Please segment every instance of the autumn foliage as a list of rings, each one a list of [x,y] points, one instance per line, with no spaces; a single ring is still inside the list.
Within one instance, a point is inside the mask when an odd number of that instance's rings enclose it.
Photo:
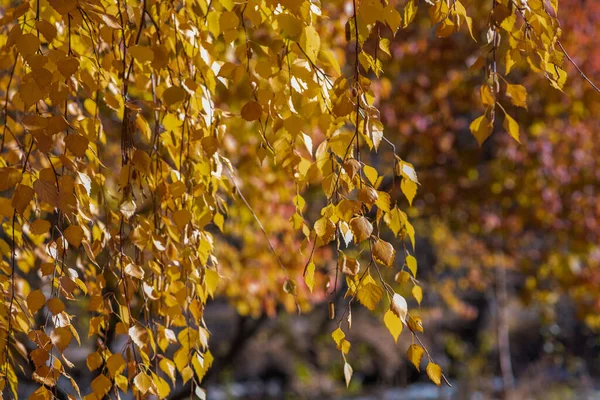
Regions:
[[[185,384],[203,398],[202,381],[213,361],[208,339],[215,334],[202,318],[205,308],[216,295],[224,295],[242,316],[276,315],[281,307],[291,313],[310,311],[315,302],[330,302],[329,315],[339,326],[332,334],[348,385],[354,371],[347,359],[353,310],[358,304],[379,315],[396,342],[402,333],[412,336],[412,345],[402,352],[438,386],[449,381],[420,339],[424,327],[418,312],[425,284],[419,281],[416,239],[410,209],[420,192],[441,196],[442,184],[417,179],[420,173],[385,129],[403,132],[402,123],[386,116],[388,104],[407,102],[414,93],[390,97],[390,78],[402,74],[402,59],[412,57],[415,49],[401,47],[404,35],[464,36],[479,53],[463,63],[463,73],[478,74],[478,79],[459,83],[477,99],[468,128],[480,146],[497,130],[515,142],[501,144],[509,149],[525,140],[516,115],[528,109],[528,90],[509,74],[518,68],[523,79],[534,76],[559,93],[565,87],[568,56],[562,45],[557,0],[490,0],[485,2],[412,0],[280,1],[31,0],[19,3],[3,1],[0,34],[1,94],[0,201],[2,262],[0,316],[0,386],[6,396],[17,398],[18,381],[33,381],[39,387],[32,398],[51,398],[61,391],[59,380],[70,379],[74,395],[93,400],[125,393],[163,398]],[[67,348],[84,344],[92,349],[83,365],[76,365],[64,355]],[[90,387],[80,388],[68,371],[86,368],[95,375]],[[514,176],[514,185],[526,187],[536,176]],[[344,307],[333,300],[340,291],[344,296]],[[527,163],[507,153],[510,163]],[[414,144],[425,152],[429,144]],[[483,210],[480,219],[492,218]]]

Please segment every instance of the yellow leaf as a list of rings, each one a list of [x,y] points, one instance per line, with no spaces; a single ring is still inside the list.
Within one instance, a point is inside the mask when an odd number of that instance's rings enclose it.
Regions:
[[[260,119],[262,112],[262,108],[259,103],[254,101],[250,101],[244,105],[241,111],[242,118],[248,121],[254,121]]]
[[[152,380],[150,378],[146,373],[142,372],[139,372],[134,379],[134,386],[143,394],[145,394],[150,388],[152,384]]]
[[[390,195],[386,192],[382,191],[378,191],[378,197],[375,203],[379,209],[380,209],[385,212],[389,212],[390,211],[391,199]]]
[[[173,219],[180,230],[183,230],[187,224],[191,221],[192,216],[190,211],[185,209],[181,209],[183,210],[178,210],[173,213]]]
[[[492,133],[493,127],[491,123],[490,123],[485,115],[483,115],[476,119],[470,124],[470,128],[471,132],[476,139],[481,147],[485,141],[490,135]]]
[[[16,209],[18,213],[22,214],[30,203],[33,198],[34,194],[34,190],[30,187],[25,185],[19,184],[13,195],[11,203],[12,207]]]
[[[403,178],[401,182],[401,189],[403,193],[406,197],[409,202],[409,203],[412,207],[412,203],[417,191],[417,184],[413,182],[413,181],[409,179]]]
[[[43,307],[43,306],[46,302],[46,299],[44,294],[39,289],[34,291],[33,291],[28,295],[26,300],[29,311],[33,314]]]
[[[411,330],[417,332],[422,332],[424,331],[422,322],[422,318],[419,316],[410,316],[408,319],[408,324]]]
[[[320,239],[327,243],[334,239],[335,232],[336,228],[335,225],[328,217],[324,216],[315,222],[314,226],[315,232]]]
[[[507,84],[506,92],[511,101],[513,105],[527,109],[527,102],[526,104],[527,96],[527,92],[525,86],[520,85]]]
[[[372,251],[374,259],[387,267],[391,267],[394,261],[395,257],[396,251],[390,243],[380,239],[373,246]]]
[[[22,100],[25,106],[25,109],[29,109],[31,106],[44,98],[44,94],[36,82],[34,80],[22,83],[19,88],[19,93]]]
[[[368,165],[363,166],[363,171],[368,180],[370,181],[372,185],[376,185],[374,184],[376,183],[378,178],[378,174],[376,169]]]
[[[236,13],[232,11],[226,11],[221,14],[219,20],[220,27],[222,31],[230,30],[233,29],[237,29],[240,23],[240,21]]]
[[[62,352],[66,349],[72,340],[73,336],[69,328],[65,327],[57,327],[52,331],[51,336],[53,344]]]
[[[46,305],[48,309],[52,314],[54,316],[64,311],[65,307],[64,303],[60,299],[56,298],[51,298],[47,303]]]
[[[411,272],[414,277],[416,277],[417,271],[417,261],[415,257],[411,255],[408,255],[406,258],[406,263],[408,268]]]
[[[383,289],[375,283],[375,281],[371,278],[368,282],[364,284],[359,287],[357,297],[360,303],[364,305],[368,310],[374,311],[377,305],[381,299],[383,295]]]
[[[49,43],[52,42],[55,37],[56,37],[57,31],[54,25],[47,21],[43,20],[38,20],[40,21],[36,21],[36,27],[37,29],[44,37]]]
[[[89,370],[92,371],[100,367],[101,366],[103,361],[101,356],[98,352],[93,352],[88,355],[86,359],[86,364]]]
[[[16,168],[9,167],[0,168],[0,192],[10,189],[22,181],[22,176],[21,171]]]
[[[78,1],[76,0],[49,0],[50,5],[60,14],[64,15],[75,11],[78,5]]]
[[[34,190],[37,195],[39,201],[47,204],[53,207],[57,207],[59,204],[59,193],[56,185],[53,180],[52,182],[39,179],[33,183]]]
[[[71,225],[64,231],[64,235],[66,239],[73,247],[78,248],[83,240],[84,232],[81,226]]]
[[[215,292],[217,288],[220,277],[217,271],[211,269],[207,269],[205,273],[205,278],[206,286],[207,290],[212,297],[214,298]]]
[[[360,268],[360,264],[358,260],[351,258],[349,258],[343,255],[338,258],[338,269],[343,273],[350,276],[355,276],[359,272]]]
[[[345,337],[345,333],[340,329],[342,328],[337,328],[332,334],[332,338],[333,338],[337,346],[339,347],[341,342]]]
[[[339,351],[340,349],[342,353],[347,354],[349,353],[351,347],[351,343],[348,340],[344,339],[343,339],[338,347]]]
[[[134,152],[132,160],[137,169],[147,174],[151,173],[151,159],[147,152],[138,149]]]
[[[128,333],[132,340],[138,347],[143,348],[146,346],[148,339],[148,331],[144,328],[138,325],[135,325],[129,328]]]
[[[72,57],[67,57],[63,59],[58,63],[58,69],[61,74],[65,79],[69,79],[73,75],[76,73],[79,68],[79,62],[76,58]]]
[[[371,235],[373,231],[373,225],[369,222],[367,218],[361,216],[353,219],[350,222],[350,226],[356,243],[360,243],[363,241],[368,239]]]
[[[312,62],[316,62],[319,52],[321,43],[319,34],[314,27],[309,25],[304,28],[300,38],[300,44],[302,48],[308,57]]]
[[[400,13],[396,10],[393,4],[388,4],[383,11],[385,21],[392,31],[393,34],[395,35],[399,28],[401,24],[402,20]]]
[[[128,49],[133,58],[137,61],[143,64],[144,63],[153,61],[154,57],[154,53],[151,48],[144,46],[139,45],[135,45]]]
[[[128,220],[132,217],[136,210],[136,205],[134,201],[133,200],[130,200],[123,202],[120,207],[120,210],[126,220]]]
[[[157,390],[158,397],[161,398],[166,399],[168,396],[171,390],[169,384],[162,378],[153,372],[151,374],[153,382]]]
[[[17,40],[17,48],[23,57],[25,57],[29,55],[34,54],[38,51],[40,43],[36,35],[31,33],[27,33],[20,36]]]
[[[404,271],[401,271],[397,273],[395,277],[395,281],[400,284],[404,284],[408,282],[410,279],[410,275],[408,272]]]
[[[170,360],[166,358],[163,358],[159,363],[159,367],[172,381],[174,385],[176,377],[175,373],[176,367],[173,361]]]
[[[36,235],[40,235],[48,233],[49,230],[51,226],[50,222],[45,220],[44,220],[39,219],[30,224],[30,228],[31,232]]]
[[[112,386],[111,381],[104,375],[100,375],[91,382],[91,386],[94,393],[98,398],[103,398],[110,390]]]
[[[408,348],[407,353],[407,357],[410,362],[414,365],[418,372],[419,370],[420,372],[420,364],[425,352],[423,348],[419,345],[417,344],[413,344]]]
[[[441,382],[441,380],[442,370],[440,366],[432,362],[429,362],[426,368],[426,372],[429,378],[438,386],[440,386]]]
[[[366,204],[371,204],[375,203],[378,199],[378,192],[373,188],[369,186],[364,186],[358,191],[357,195],[357,199],[362,202]],[[346,168],[344,170],[348,171]],[[341,201],[340,204],[342,203]]]
[[[421,286],[415,285],[412,289],[412,294],[419,304],[420,306],[422,299],[423,295]]]
[[[168,106],[172,106],[178,104],[176,103],[182,102],[185,98],[186,92],[183,88],[176,86],[172,86],[165,90],[162,95],[163,100]]]
[[[509,114],[505,113],[505,119],[503,125],[503,126],[507,131],[511,137],[517,141],[519,143],[521,143],[519,139],[519,126],[516,120],[513,119]]]
[[[126,363],[123,357],[120,353],[117,353],[112,355],[108,358],[106,362],[108,370],[109,370],[110,376],[114,378],[117,374],[124,370]]]
[[[394,339],[396,343],[403,329],[403,325],[400,319],[395,313],[389,310],[384,314],[384,323],[386,327]]]
[[[290,14],[287,13],[283,13],[278,16],[278,22],[279,28],[282,32],[282,34],[286,39],[290,39],[296,41],[302,32],[302,27],[301,23],[297,18]]]
[[[404,19],[403,27],[406,28],[414,19],[417,13],[418,9],[418,0],[409,0],[404,9],[404,16],[403,21]]]
[[[65,143],[67,147],[75,156],[79,157],[83,157],[89,145],[89,140],[85,136],[77,134],[70,134],[65,139]]]
[[[304,278],[307,286],[311,292],[312,293],[314,285],[315,264],[312,261],[308,264]]]

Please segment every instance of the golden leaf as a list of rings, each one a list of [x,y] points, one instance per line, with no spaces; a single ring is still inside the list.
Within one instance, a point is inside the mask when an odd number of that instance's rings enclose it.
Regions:
[[[64,235],[66,239],[73,247],[78,248],[80,245],[84,236],[84,232],[81,226],[71,225],[64,231]]]
[[[506,94],[509,96],[513,105],[527,109],[527,92],[525,86],[520,85],[507,84]]]
[[[470,130],[473,135],[476,139],[481,147],[485,141],[490,135],[492,132],[493,127],[491,123],[490,123],[484,114],[473,121],[470,125]]]
[[[503,126],[512,138],[518,142],[519,143],[521,143],[519,139],[519,126],[516,120],[514,120],[511,116],[506,113],[505,114],[505,119],[503,125]]]
[[[57,327],[52,331],[51,336],[53,344],[62,352],[66,349],[72,340],[73,336],[69,328],[65,327]]]
[[[112,386],[110,379],[105,376],[101,374],[94,379],[91,383],[91,387],[94,394],[99,398],[103,398],[110,390]]]
[[[395,343],[397,343],[399,337],[403,329],[403,325],[401,320],[395,313],[388,309],[384,315],[384,323],[386,327],[394,339]]]
[[[412,288],[412,294],[413,296],[417,301],[420,306],[423,296],[422,288],[420,286],[416,285]]]
[[[38,38],[32,33],[28,33],[20,36],[17,40],[17,48],[21,54],[21,55],[25,57],[29,55],[34,54],[38,51],[40,43]]]
[[[176,368],[174,362],[166,358],[162,358],[159,364],[160,369],[170,378],[173,383],[174,385],[176,377],[175,372]]]
[[[154,57],[154,51],[149,47],[138,45],[129,47],[129,51],[132,56],[137,61],[143,64],[144,63],[153,61]]]
[[[112,355],[106,360],[106,364],[110,374],[110,376],[114,378],[117,374],[124,370],[126,363],[123,357],[120,353],[117,353]]]
[[[396,251],[390,243],[380,239],[374,244],[372,250],[374,259],[379,262],[388,267],[391,267],[395,259]]]
[[[373,312],[381,299],[383,295],[383,289],[375,283],[375,282],[372,278],[358,288],[358,292],[357,297],[361,304],[362,304],[367,308]]]
[[[311,292],[312,293],[314,285],[315,264],[311,261],[308,265],[305,272],[304,279],[307,286]]]
[[[65,142],[67,147],[72,153],[78,157],[83,157],[89,145],[89,140],[84,136],[77,134],[72,134],[65,137]]]
[[[15,208],[18,213],[22,214],[33,199],[34,195],[34,190],[30,187],[25,185],[19,184],[13,195],[11,203],[12,207]]]
[[[417,271],[417,261],[415,257],[411,255],[407,255],[406,258],[406,264],[408,268],[411,272],[414,277],[416,277]]]
[[[187,224],[191,221],[192,217],[191,213],[189,210],[183,209],[182,210],[178,210],[173,213],[173,219],[180,230],[183,230]]]
[[[418,372],[419,370],[420,372],[420,364],[425,352],[423,348],[419,345],[417,344],[413,344],[408,348],[407,353],[407,357],[410,362],[414,365]]]
[[[46,302],[46,298],[40,289],[33,291],[28,295],[26,300],[29,311],[33,314],[43,307]]]
[[[65,306],[61,299],[56,298],[52,298],[46,303],[47,309],[51,312],[53,316],[55,316],[65,310]]]
[[[302,48],[308,57],[312,62],[316,62],[319,52],[321,44],[320,37],[316,29],[312,26],[306,26],[303,30],[300,39],[300,44]]]
[[[242,118],[248,121],[254,121],[260,119],[262,112],[262,108],[259,103],[254,101],[250,101],[244,105],[241,111]]]
[[[15,168],[9,167],[0,168],[0,192],[10,189],[22,181],[22,176],[21,171]]]
[[[102,365],[103,361],[101,355],[97,352],[92,352],[87,356],[86,360],[86,364],[89,370],[92,371],[98,368]]]
[[[409,203],[412,207],[412,203],[417,191],[417,185],[416,183],[409,179],[403,178],[401,182],[401,189],[403,193],[409,202]]]
[[[186,92],[183,88],[176,86],[172,86],[164,91],[162,97],[164,102],[169,106],[173,106],[181,102],[185,99]]]
[[[426,368],[426,372],[428,376],[431,380],[433,382],[438,386],[440,386],[441,382],[442,370],[440,366],[430,361],[427,366]]]
[[[359,243],[363,241],[368,239],[371,235],[373,231],[373,226],[367,218],[361,216],[353,219],[350,222],[350,227],[353,233],[356,243]]]

